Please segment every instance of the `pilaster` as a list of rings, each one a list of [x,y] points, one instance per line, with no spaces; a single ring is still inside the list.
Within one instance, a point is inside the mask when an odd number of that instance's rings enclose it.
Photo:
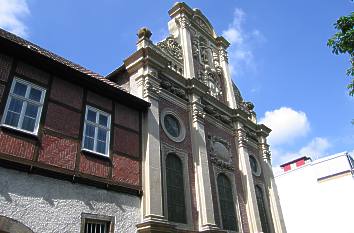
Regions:
[[[193,57],[192,50],[191,37],[189,29],[190,25],[189,19],[185,13],[181,13],[176,19],[176,23],[179,28],[179,32],[180,36],[182,49],[183,53],[184,63],[184,77],[188,79],[195,77],[194,67],[193,62]]]
[[[231,75],[228,60],[228,55],[226,50],[229,45],[229,43],[222,37],[218,37],[217,39],[217,43],[219,51],[219,55],[220,65],[224,73],[225,84],[226,92],[226,97],[228,105],[230,108],[235,109],[237,106],[236,100],[234,94],[233,88]]]
[[[195,181],[196,196],[199,215],[199,230],[204,231],[217,230],[218,228],[215,223],[214,212],[212,197],[212,193],[210,179],[209,163],[207,155],[206,140],[205,135],[204,120],[205,114],[199,96],[195,94],[192,94],[191,99],[191,114],[192,120],[191,125],[192,145],[192,149],[193,157],[195,168]]]
[[[272,170],[271,159],[271,154],[269,150],[269,146],[267,143],[266,138],[265,136],[261,136],[260,135],[259,140],[261,142],[260,147],[262,157],[265,162],[263,168],[266,186],[268,189],[267,191],[269,195],[270,205],[270,211],[272,216],[274,229],[275,233],[286,233],[286,229],[284,220],[281,208],[280,202],[276,185],[273,172]]]
[[[151,104],[150,108],[148,110],[144,115],[143,120],[143,135],[142,142],[143,140],[142,157],[142,182],[144,193],[142,200],[142,215],[143,223],[138,225],[138,232],[143,232],[151,226],[155,224],[167,224],[163,214],[162,188],[161,165],[160,143],[159,126],[159,81],[157,77],[157,72],[149,66],[142,66],[132,75],[131,82],[131,89],[135,95],[145,100]]]
[[[237,148],[239,157],[239,168],[243,178],[242,181],[245,192],[246,208],[247,215],[250,231],[252,233],[258,233],[262,232],[262,230],[257,203],[254,187],[254,183],[253,180],[251,166],[250,168],[249,156],[247,148],[247,139],[246,132],[243,127],[242,123],[238,122],[235,122],[236,134],[236,142],[238,146]]]

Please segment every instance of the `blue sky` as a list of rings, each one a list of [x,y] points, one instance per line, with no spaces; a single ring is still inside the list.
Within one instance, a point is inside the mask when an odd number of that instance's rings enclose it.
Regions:
[[[349,14],[353,9],[353,2],[346,0],[327,1],[311,0],[285,1],[281,0],[267,1],[246,0],[228,1],[195,1],[185,1],[191,8],[199,8],[212,23],[217,34],[223,35],[232,43],[229,53],[233,79],[240,89],[244,99],[254,102],[259,122],[265,123],[273,129],[269,141],[271,145],[273,157],[273,164],[277,165],[290,159],[305,155],[315,158],[343,151],[354,152],[354,126],[350,123],[354,116],[354,98],[348,96],[346,86],[349,80],[345,75],[345,70],[349,65],[348,56],[334,56],[326,45],[327,39],[335,32],[333,24],[339,16]],[[102,0],[98,1],[72,0],[51,1],[29,0],[0,0],[0,26],[66,58],[104,75],[121,65],[123,60],[136,49],[137,30],[143,26],[151,28],[153,41],[158,41],[167,35],[168,11],[175,1],[167,0],[143,1],[124,1]]]

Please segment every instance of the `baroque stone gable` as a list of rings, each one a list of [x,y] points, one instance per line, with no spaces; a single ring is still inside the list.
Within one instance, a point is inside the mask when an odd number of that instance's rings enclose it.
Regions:
[[[157,42],[157,47],[158,47],[163,51],[174,58],[178,60],[183,62],[183,58],[182,47],[172,35],[170,35],[164,40],[158,43]]]

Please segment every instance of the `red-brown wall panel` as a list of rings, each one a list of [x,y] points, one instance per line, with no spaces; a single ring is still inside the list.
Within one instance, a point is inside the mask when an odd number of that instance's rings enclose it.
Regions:
[[[90,103],[92,103],[102,108],[101,110],[112,111],[112,102],[111,100],[107,98],[96,94],[90,91],[88,91],[87,96],[87,101]]]
[[[80,172],[99,177],[108,177],[110,166],[110,162],[101,158],[95,158],[96,155],[89,155],[81,154],[80,161],[80,166],[79,168]]]
[[[120,156],[113,156],[112,160],[113,164],[113,166],[112,179],[119,182],[137,186],[140,185],[140,161],[137,161],[126,157]]]
[[[7,56],[3,54],[0,54],[0,80],[5,81],[7,82],[10,71],[12,62],[12,58]]]
[[[81,110],[82,106],[83,93],[83,89],[79,86],[71,83],[60,78],[55,77],[53,81],[51,89],[50,97],[60,102]]]
[[[135,157],[139,157],[139,147],[140,149],[139,142],[140,144],[139,138],[139,134],[131,131],[116,127],[114,129],[114,144],[113,148],[115,152],[116,151],[124,153]]]
[[[35,145],[31,143],[9,135],[5,134],[5,133],[0,131],[0,153],[12,155],[13,156],[31,160],[33,157],[35,149]]]
[[[50,135],[44,134],[42,138],[42,145],[39,154],[39,161],[43,163],[62,168],[70,170],[74,170],[76,157],[78,149],[78,143],[73,140],[61,138]]]
[[[129,108],[123,105],[115,103],[115,123],[126,127],[134,130],[139,131],[139,113],[138,111],[131,108]]]
[[[74,137],[78,137],[79,136],[80,124],[80,120],[81,114],[68,109],[55,103],[49,102],[48,107],[47,114],[45,122],[45,127],[52,130],[63,134],[66,135]]]
[[[30,65],[26,64],[22,62],[19,62],[16,68],[16,72],[19,74],[24,76],[41,83],[47,85],[49,82],[49,74],[37,68]]]

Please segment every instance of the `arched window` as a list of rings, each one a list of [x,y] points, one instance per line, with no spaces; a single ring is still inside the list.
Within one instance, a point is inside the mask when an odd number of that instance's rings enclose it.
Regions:
[[[231,184],[229,180],[224,174],[220,174],[217,178],[217,182],[219,197],[219,203],[221,212],[222,228],[226,230],[238,231],[237,218],[236,220],[235,206],[233,198],[232,189],[232,188]]]
[[[256,195],[257,203],[258,208],[261,221],[262,229],[264,233],[270,233],[269,227],[266,210],[266,206],[264,202],[263,192],[261,188],[257,184],[255,187],[255,191]]]
[[[174,154],[169,154],[166,159],[166,182],[167,190],[168,220],[179,223],[187,223],[186,218],[186,207],[185,202],[184,183],[183,170],[182,161]]]

